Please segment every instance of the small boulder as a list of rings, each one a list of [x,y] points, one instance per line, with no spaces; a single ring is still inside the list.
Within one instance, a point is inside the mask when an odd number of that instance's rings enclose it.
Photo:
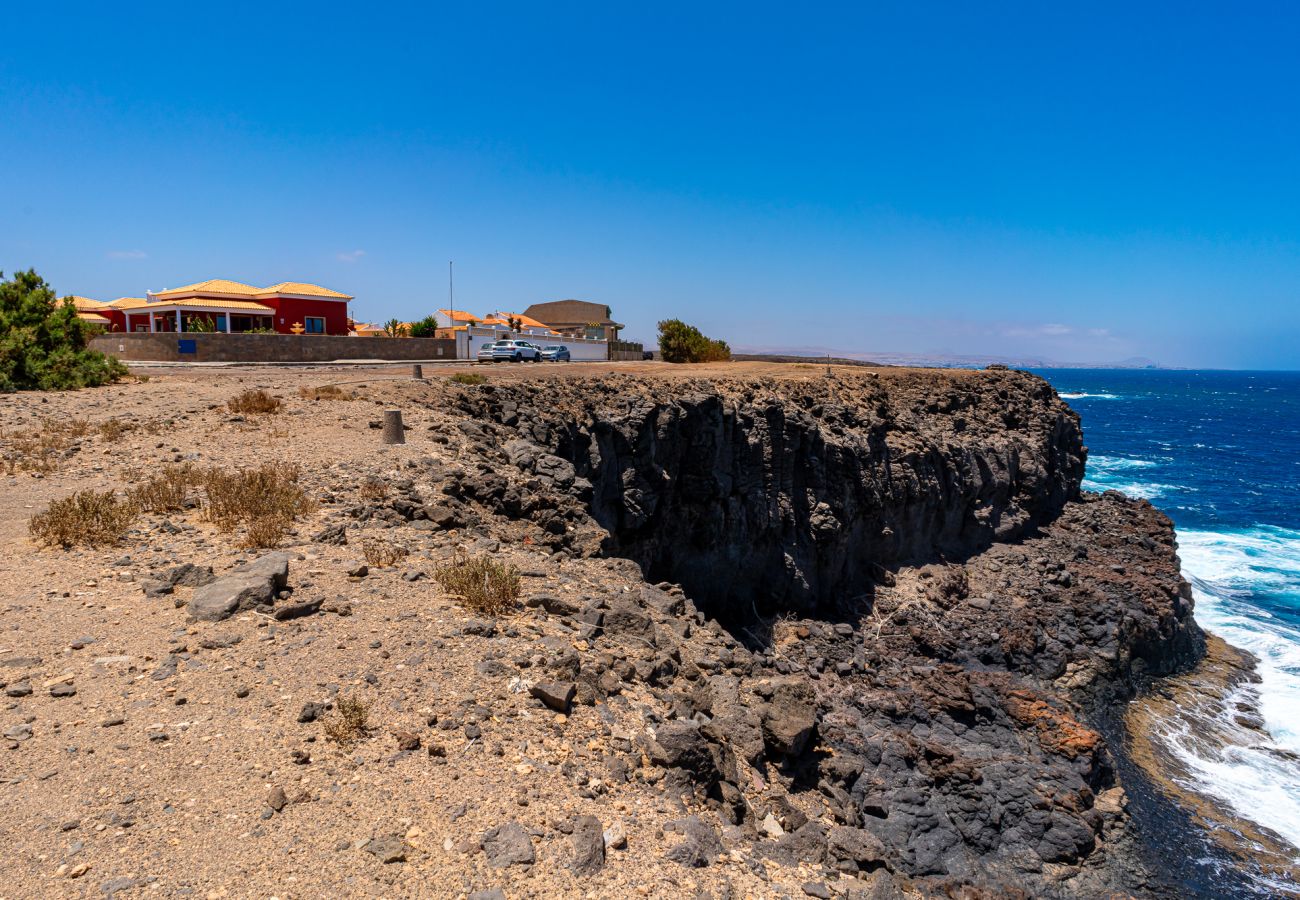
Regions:
[[[817,710],[815,698],[810,684],[804,678],[792,677],[778,680],[772,686],[770,699],[761,706],[760,713],[765,741],[769,750],[781,755],[796,756],[804,750],[815,732],[817,723]]]
[[[381,862],[386,864],[406,862],[407,845],[403,837],[394,833],[373,838],[364,847],[365,851],[373,855]]]
[[[723,851],[720,837],[715,829],[694,815],[681,821],[678,826],[683,836],[683,840],[664,854],[666,858],[688,868],[702,868],[712,863]]]
[[[535,861],[535,855],[530,836],[518,822],[510,821],[486,831],[481,840],[481,845],[488,863],[491,867],[502,868],[517,864],[530,865]]]
[[[529,690],[530,694],[552,710],[568,714],[576,692],[576,685],[572,682],[544,682],[533,685]]]
[[[326,527],[312,536],[312,541],[318,543],[337,546],[343,546],[348,544],[346,527],[342,524],[331,525]]]
[[[286,588],[289,568],[289,554],[282,552],[273,552],[258,558],[207,584],[197,588],[188,606],[190,620],[221,621],[238,611],[273,605],[277,594]]]
[[[590,815],[582,815],[574,820],[572,833],[569,837],[575,853],[570,867],[577,875],[589,875],[599,871],[605,865],[605,844],[602,824],[597,817]]]

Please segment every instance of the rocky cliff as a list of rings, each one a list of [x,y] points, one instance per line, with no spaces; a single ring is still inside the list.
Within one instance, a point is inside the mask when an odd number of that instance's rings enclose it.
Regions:
[[[673,706],[674,715],[649,731],[645,758],[667,770],[675,791],[709,805],[752,837],[762,854],[886,878],[890,890],[984,889],[1002,895],[1158,893],[1165,888],[1149,864],[1107,741],[1094,725],[1154,676],[1190,666],[1204,652],[1168,520],[1146,502],[1079,494],[1086,454],[1077,417],[1042,380],[1021,372],[840,373],[827,378],[814,371],[789,377],[745,379],[571,379],[446,389],[429,403],[455,411],[470,465],[439,475],[451,516],[500,517],[566,555],[629,559],[654,584],[637,601],[592,599],[581,618],[603,656],[589,669],[592,702],[598,702],[606,669],[646,683]]]

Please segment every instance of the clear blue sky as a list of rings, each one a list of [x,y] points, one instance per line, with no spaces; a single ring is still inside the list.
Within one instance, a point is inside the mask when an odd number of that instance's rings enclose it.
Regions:
[[[870,8],[808,4],[460,4],[456,7],[265,3],[7,4],[0,65],[1,270],[36,267],[59,291],[109,299],[220,276],[257,283],[307,279],[355,294],[358,318],[416,317],[446,303],[446,260],[456,259],[458,305],[481,311],[573,296],[609,303],[631,338],[652,338],[656,319],[678,315],[739,346],[1035,355],[1058,360],[1112,360],[1141,355],[1174,365],[1300,368],[1300,14],[1292,4],[897,3]]]

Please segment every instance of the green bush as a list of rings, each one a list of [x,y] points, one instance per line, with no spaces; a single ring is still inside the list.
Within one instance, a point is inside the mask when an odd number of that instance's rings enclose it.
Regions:
[[[106,384],[126,375],[128,370],[118,360],[87,348],[87,342],[94,332],[93,327],[79,318],[70,300],[59,301],[48,285],[32,269],[0,282],[0,391],[31,390],[66,390]]]
[[[435,337],[438,326],[437,322],[434,316],[428,316],[423,319],[412,323],[409,330],[410,337],[423,337],[428,338]]]
[[[697,363],[729,360],[731,356],[730,348],[725,341],[706,337],[695,327],[676,319],[671,319],[658,322],[659,335],[658,340],[661,359],[671,363]]]

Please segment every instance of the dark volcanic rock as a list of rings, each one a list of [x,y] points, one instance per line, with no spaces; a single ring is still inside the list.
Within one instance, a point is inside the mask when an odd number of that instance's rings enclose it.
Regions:
[[[784,865],[832,868],[861,879],[883,897],[905,885],[923,895],[1103,896],[1152,893],[1160,883],[1126,814],[1115,753],[1098,726],[1154,678],[1192,666],[1205,652],[1168,520],[1146,503],[1079,493],[1085,455],[1078,418],[1040,378],[1022,372],[858,372],[839,369],[830,377],[636,379],[617,375],[543,383],[524,381],[454,395],[492,477],[446,479],[442,491],[465,512],[522,521],[531,539],[565,555],[625,557],[610,573],[659,583],[605,591],[581,603],[542,593],[529,603],[574,619],[593,652],[572,660],[551,652],[545,668],[580,683],[584,702],[596,702],[636,682],[668,704],[667,722],[651,717],[643,746],[667,795],[692,798],[751,836],[762,821],[761,854]],[[722,847],[699,818],[669,856],[688,866],[706,865]]]
[[[237,568],[228,574],[196,589],[188,607],[191,620],[220,621],[239,611],[272,606],[278,593],[286,587],[289,567],[289,554],[282,552],[272,552]]]
[[[715,829],[697,817],[692,816],[679,822],[679,829],[683,836],[683,840],[665,853],[666,858],[689,868],[698,868],[708,866],[723,852],[721,841]]]
[[[585,815],[575,818],[570,839],[573,846],[574,854],[571,867],[574,872],[581,875],[589,875],[601,869],[605,863],[605,853],[604,832],[602,824],[596,816]]]
[[[576,685],[571,682],[562,683],[550,682],[543,682],[533,685],[530,689],[530,694],[549,708],[557,712],[568,713],[576,692]]]
[[[531,840],[526,830],[516,822],[510,821],[486,831],[480,841],[489,866],[500,868],[518,864],[532,864],[536,858]]]

